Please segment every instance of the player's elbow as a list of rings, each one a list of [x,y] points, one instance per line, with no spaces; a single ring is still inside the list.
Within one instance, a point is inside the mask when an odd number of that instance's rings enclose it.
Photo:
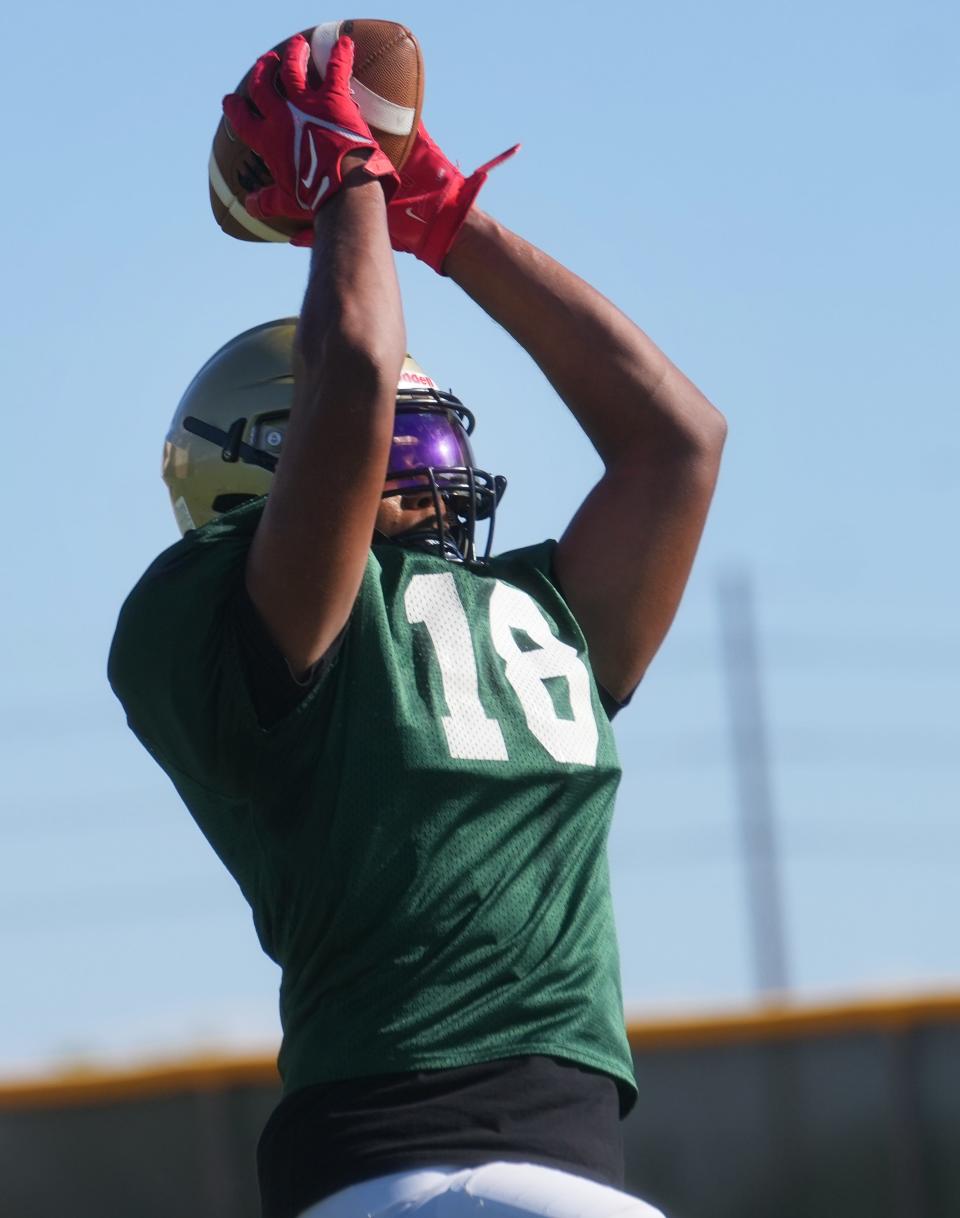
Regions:
[[[310,317],[301,317],[295,341],[295,376],[298,381],[341,387],[350,386],[357,392],[376,394],[387,386],[391,394],[395,391],[406,347],[406,338],[402,315],[392,318],[385,314],[372,317],[354,302],[343,300],[322,327],[311,324]]]
[[[639,430],[632,442],[621,445],[618,455],[620,462],[648,468],[685,466],[717,471],[727,435],[727,423],[723,414],[697,391],[677,400],[650,425]]]
[[[676,394],[671,409],[664,413],[675,450],[682,450],[699,459],[720,458],[726,438],[727,424],[724,415],[694,386],[685,380],[682,391]]]
[[[327,333],[320,347],[301,354],[295,365],[295,377],[301,402],[335,403],[338,410],[345,412],[378,401],[393,403],[403,357],[403,343],[378,342],[375,337],[338,328]]]
[[[695,433],[695,441],[698,449],[705,458],[712,459],[719,464],[726,440],[728,428],[726,417],[704,397],[700,409],[697,414]]]

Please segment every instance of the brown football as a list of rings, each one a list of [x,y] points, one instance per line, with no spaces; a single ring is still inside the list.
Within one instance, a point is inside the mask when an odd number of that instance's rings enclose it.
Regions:
[[[311,61],[322,79],[332,47],[343,33],[355,42],[355,54],[352,87],[361,111],[378,143],[398,170],[403,166],[415,140],[423,102],[424,72],[422,56],[416,38],[405,26],[389,21],[370,19],[332,21],[302,32],[311,44]],[[278,218],[266,222],[250,216],[243,207],[246,194],[271,184],[273,180],[261,159],[237,137],[222,116],[214,136],[209,163],[209,189],[211,206],[217,222],[226,234],[247,241],[289,242],[291,236],[306,227],[300,222]],[[235,91],[245,94],[249,71]]]

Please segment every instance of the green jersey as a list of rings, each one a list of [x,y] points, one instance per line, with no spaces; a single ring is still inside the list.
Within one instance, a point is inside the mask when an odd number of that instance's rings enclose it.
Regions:
[[[605,846],[620,772],[610,727],[589,668],[584,638],[549,573],[553,542],[507,553],[482,566],[459,565],[423,551],[386,544],[373,546],[350,621],[331,662],[290,714],[264,728],[252,700],[237,619],[247,550],[261,512],[258,502],[189,534],[152,564],[123,606],[111,654],[109,675],[133,729],[167,774],[249,902],[262,947],[282,967],[280,1068],[286,1092],[309,1084],[383,1073],[452,1067],[532,1053],[566,1058],[614,1076],[628,1105],[635,1087],[625,1032]]]

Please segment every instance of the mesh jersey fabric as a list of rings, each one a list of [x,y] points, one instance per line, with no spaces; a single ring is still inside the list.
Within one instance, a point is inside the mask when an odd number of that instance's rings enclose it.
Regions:
[[[262,947],[282,967],[280,1071],[286,1094],[306,1085],[384,1073],[453,1067],[528,1053],[559,1056],[608,1073],[618,1081],[624,1110],[634,1102],[635,1086],[625,1033],[605,845],[619,773],[613,737],[587,662],[585,643],[574,618],[548,576],[552,542],[508,553],[481,567],[452,564],[426,553],[385,545],[372,548],[352,616],[334,661],[296,709],[269,729],[261,727],[246,684],[237,637],[236,612],[246,556],[263,505],[258,501],[190,533],[153,563],[121,609],[108,670],[131,727],[166,772],[249,902]]]

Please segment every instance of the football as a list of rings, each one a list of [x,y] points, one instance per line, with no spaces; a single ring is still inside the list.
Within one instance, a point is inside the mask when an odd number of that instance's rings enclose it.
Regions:
[[[424,75],[423,62],[418,42],[408,28],[394,22],[371,19],[332,21],[301,32],[311,44],[311,63],[322,80],[333,45],[343,33],[356,44],[352,88],[361,111],[379,145],[398,171],[403,166],[416,137],[423,101]],[[286,242],[306,226],[300,222],[279,217],[266,221],[249,216],[243,204],[247,194],[272,184],[272,178],[262,160],[236,136],[223,116],[214,135],[209,164],[209,193],[212,210],[219,226],[226,234],[245,241]],[[245,94],[249,71],[234,91]],[[281,52],[284,42],[273,49]]]

